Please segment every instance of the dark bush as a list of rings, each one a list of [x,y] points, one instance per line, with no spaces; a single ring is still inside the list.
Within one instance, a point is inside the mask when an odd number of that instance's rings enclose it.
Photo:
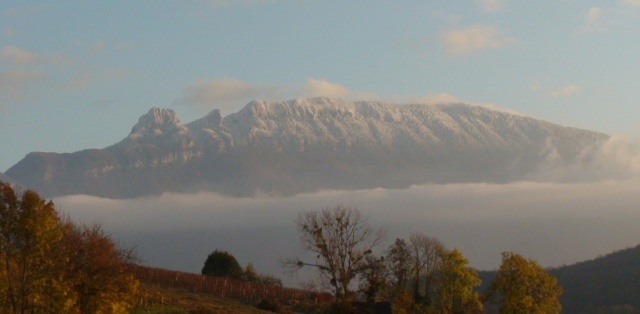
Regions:
[[[235,257],[229,253],[225,251],[220,251],[216,250],[208,255],[201,272],[204,275],[212,276],[217,277],[227,277],[237,279],[241,278],[243,271]]]

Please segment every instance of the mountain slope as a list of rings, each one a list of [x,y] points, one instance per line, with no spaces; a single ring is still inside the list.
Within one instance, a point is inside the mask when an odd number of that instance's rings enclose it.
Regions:
[[[0,181],[3,182],[11,182],[11,179],[7,176],[4,174],[0,172]]]
[[[582,151],[607,139],[604,134],[560,126],[531,118],[464,104],[432,105],[398,105],[375,102],[352,102],[323,98],[285,101],[254,101],[238,112],[223,118],[219,110],[214,110],[203,118],[183,125],[172,110],[153,108],[139,120],[125,139],[105,149],[90,149],[69,154],[31,153],[6,172],[12,178],[48,196],[83,193],[108,197],[125,198],[168,191],[189,192],[207,190],[233,195],[251,195],[257,191],[287,195],[320,189],[351,189],[385,187],[397,188],[430,182],[504,182],[522,179],[543,165],[575,162]]]
[[[563,286],[564,292],[561,300],[566,313],[593,313],[598,311],[607,313],[612,312],[616,309],[621,310],[626,308],[626,313],[640,313],[640,245],[635,247],[614,252],[601,257],[552,270],[551,273],[558,278],[559,283]]]

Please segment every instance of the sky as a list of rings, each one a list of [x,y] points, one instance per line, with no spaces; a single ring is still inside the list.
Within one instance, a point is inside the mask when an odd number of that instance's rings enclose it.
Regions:
[[[278,260],[300,253],[293,221],[299,212],[342,204],[360,208],[372,224],[386,227],[390,245],[395,237],[407,238],[412,232],[428,234],[461,251],[475,268],[497,269],[501,251],[514,250],[549,267],[573,263],[638,244],[640,169],[640,93],[638,74],[640,70],[640,0],[542,0],[533,2],[508,0],[354,1],[311,0],[0,1],[0,173],[5,171],[32,151],[67,152],[110,146],[126,137],[137,120],[152,107],[172,108],[186,124],[217,108],[225,115],[238,111],[252,99],[279,100],[317,96],[402,103],[464,102],[515,112],[567,126],[599,131],[613,135],[588,165],[573,165],[531,175],[543,179],[502,184],[486,183],[414,186],[406,189],[377,189],[354,191],[329,191],[285,197],[230,198],[213,193],[171,194],[128,200],[112,200],[80,195],[55,198],[58,209],[81,222],[100,222],[117,239],[139,248],[148,265],[198,272],[207,254],[217,248],[233,252],[243,265],[252,261],[258,271],[281,273]],[[299,279],[284,278],[289,285]]]
[[[219,107],[225,116],[236,111],[255,98],[263,100],[323,96],[355,100],[380,100],[394,103],[421,102],[431,103],[459,101],[503,108],[564,125],[635,137],[640,136],[640,88],[636,88],[640,71],[640,42],[636,40],[640,19],[640,0],[542,0],[535,3],[507,0],[430,1],[232,0],[154,1],[1,1],[0,5],[0,143],[6,148],[0,156],[0,171],[4,172],[31,151],[70,152],[90,148],[103,148],[124,139],[139,117],[153,107],[173,108],[185,124]]]

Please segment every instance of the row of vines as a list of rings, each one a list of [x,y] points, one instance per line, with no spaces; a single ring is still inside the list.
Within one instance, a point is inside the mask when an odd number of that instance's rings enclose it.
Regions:
[[[138,279],[142,282],[166,287],[183,289],[191,292],[208,294],[219,297],[232,299],[249,304],[253,304],[265,299],[274,301],[284,304],[294,304],[302,302],[321,304],[329,303],[333,301],[333,296],[327,293],[303,290],[270,285],[265,285],[251,282],[219,277],[213,277],[197,274],[137,265],[133,265],[132,269]]]

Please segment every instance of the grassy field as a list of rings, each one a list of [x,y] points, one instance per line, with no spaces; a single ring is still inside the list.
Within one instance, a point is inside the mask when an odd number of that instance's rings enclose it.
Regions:
[[[182,313],[189,314],[198,314],[219,313],[228,314],[253,313],[258,314],[271,312],[260,310],[251,305],[241,303],[231,299],[214,296],[209,294],[192,292],[183,289],[166,287],[162,287],[157,285],[141,283],[141,288],[143,296],[142,304],[131,311],[132,314],[153,314],[157,313],[174,314]]]

